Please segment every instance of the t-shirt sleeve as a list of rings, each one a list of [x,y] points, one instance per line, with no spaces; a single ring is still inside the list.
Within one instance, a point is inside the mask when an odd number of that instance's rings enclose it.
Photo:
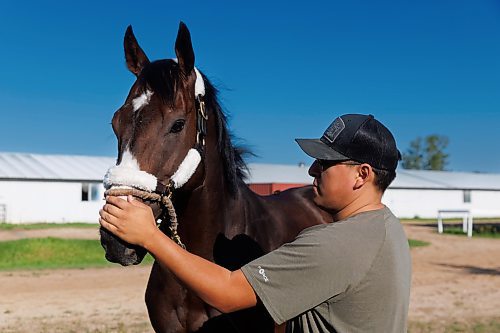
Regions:
[[[321,227],[314,227],[304,230],[293,242],[288,243],[242,267],[242,272],[276,323],[280,324],[301,314],[332,298],[341,299],[349,288],[356,285],[365,275],[370,268],[374,256],[378,249],[361,249],[352,243],[355,235],[346,235],[345,233]],[[360,252],[366,250],[373,252],[365,254]]]

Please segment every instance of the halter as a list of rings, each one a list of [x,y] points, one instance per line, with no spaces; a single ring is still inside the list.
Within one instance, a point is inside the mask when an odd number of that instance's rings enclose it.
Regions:
[[[169,237],[184,249],[185,247],[180,238],[177,231],[178,224],[176,214],[171,199],[174,190],[183,186],[192,176],[200,163],[205,150],[208,114],[206,113],[204,97],[205,93],[205,87],[202,76],[196,67],[194,69],[196,75],[195,90],[196,118],[196,141],[194,147],[189,150],[186,156],[175,173],[170,177],[167,184],[162,183],[153,175],[139,169],[136,161],[131,157],[131,162],[114,166],[109,169],[104,178],[105,196],[124,196],[131,195],[147,201],[159,203],[162,208],[162,213],[159,219],[163,221],[167,214],[170,222],[169,229],[170,233]]]

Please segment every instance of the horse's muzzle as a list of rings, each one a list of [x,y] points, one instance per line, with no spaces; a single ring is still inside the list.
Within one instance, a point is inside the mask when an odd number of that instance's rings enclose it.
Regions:
[[[144,248],[134,245],[128,243],[124,241],[107,230],[101,227],[100,230],[100,240],[101,244],[105,251],[105,257],[108,261],[121,264],[123,266],[136,265],[140,263],[145,256],[147,252]]]

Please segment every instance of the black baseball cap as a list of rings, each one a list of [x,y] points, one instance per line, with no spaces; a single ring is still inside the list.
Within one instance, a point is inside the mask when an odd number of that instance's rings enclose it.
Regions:
[[[388,129],[371,115],[355,114],[347,114],[336,118],[326,130],[320,139],[296,139],[296,141],[304,152],[315,159],[336,161],[351,160],[361,163],[368,163],[374,168],[386,170],[395,170],[400,159],[401,155],[396,146],[395,139]]]

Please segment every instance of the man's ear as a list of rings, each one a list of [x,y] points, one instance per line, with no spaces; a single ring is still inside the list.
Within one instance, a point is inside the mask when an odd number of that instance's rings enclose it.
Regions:
[[[357,167],[357,171],[356,178],[354,186],[355,189],[359,189],[367,183],[374,180],[374,172],[372,168],[369,164],[365,163],[358,165]]]

